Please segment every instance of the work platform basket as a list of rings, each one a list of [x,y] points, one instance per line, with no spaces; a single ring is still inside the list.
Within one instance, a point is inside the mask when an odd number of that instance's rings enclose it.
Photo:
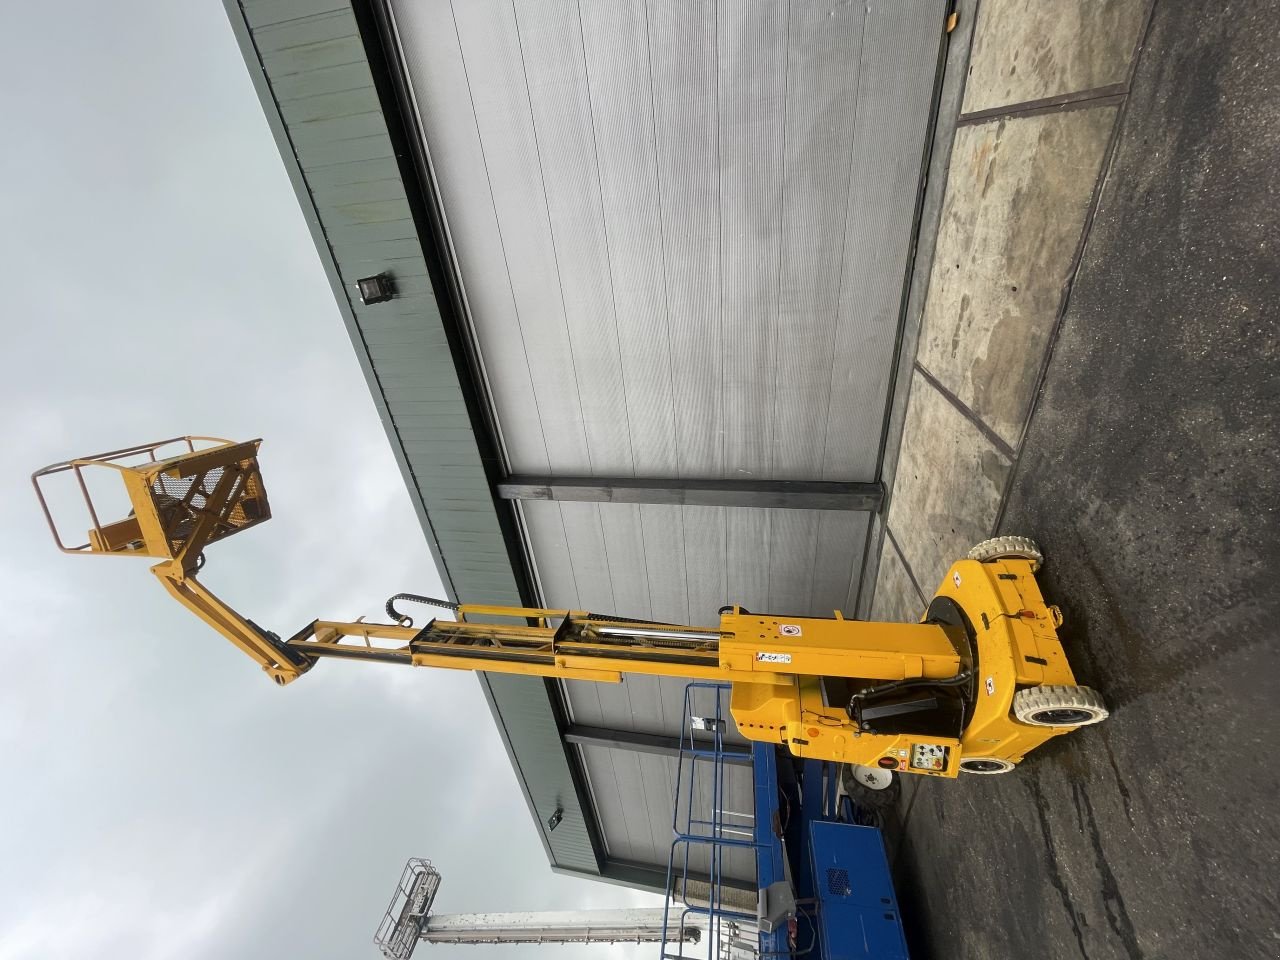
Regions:
[[[237,443],[219,438],[184,436],[53,464],[33,473],[32,481],[56,544],[65,553],[145,556],[180,561],[187,566],[197,565],[204,546],[269,519],[271,513],[256,458],[260,440]],[[90,521],[87,542],[74,547],[65,543],[51,509],[46,487],[54,476],[72,474]],[[113,470],[121,477],[131,508],[126,516],[103,523],[85,476]]]

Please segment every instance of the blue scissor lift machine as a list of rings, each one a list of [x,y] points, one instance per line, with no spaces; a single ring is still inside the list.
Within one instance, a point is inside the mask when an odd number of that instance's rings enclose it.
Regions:
[[[665,927],[670,936],[663,939],[660,960],[694,960],[691,954],[681,952],[682,929],[693,924],[705,928],[706,960],[782,960],[907,960],[908,954],[882,834],[873,816],[840,793],[840,765],[806,759],[797,770],[791,756],[768,744],[754,744],[751,749],[753,813],[728,809],[730,768],[742,760],[741,747],[727,743],[729,685],[695,682],[686,686],[674,812]],[[754,855],[756,887],[754,910],[749,903],[750,894],[729,879]]]

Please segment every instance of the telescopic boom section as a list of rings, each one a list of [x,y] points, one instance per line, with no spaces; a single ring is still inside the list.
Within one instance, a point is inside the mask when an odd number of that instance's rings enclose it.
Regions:
[[[309,661],[329,657],[565,679],[619,682],[623,672],[697,680],[773,684],[797,674],[854,677],[879,680],[942,679],[956,675],[960,660],[943,627],[931,624],[876,624],[839,620],[798,620],[808,628],[808,636],[779,634],[777,617],[758,617],[735,608],[722,615],[720,628],[706,628],[619,619],[581,611],[474,605],[447,605],[457,610],[458,621],[433,620],[424,627],[358,622],[315,621],[284,644],[292,657]],[[475,622],[468,618],[515,619],[521,623]],[[828,625],[840,632],[823,637],[821,628]]]
[[[720,630],[612,620],[581,611],[462,605],[456,607],[458,621],[432,620],[420,629],[405,625],[317,621],[286,642],[288,651],[309,660],[331,657],[467,670],[481,670],[541,677],[618,682],[623,671],[695,679],[724,679],[729,675],[719,663]],[[520,622],[472,622],[469,618],[504,619]]]

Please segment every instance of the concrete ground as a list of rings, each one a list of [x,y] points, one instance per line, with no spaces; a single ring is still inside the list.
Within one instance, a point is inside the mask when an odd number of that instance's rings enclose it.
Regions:
[[[1277,720],[1280,605],[1280,424],[1280,52],[1275,43],[1280,3],[1171,4],[1157,0],[1117,122],[1115,148],[1094,208],[1060,325],[1048,333],[1047,367],[1022,438],[1014,421],[983,415],[1002,454],[976,466],[999,494],[994,523],[1000,532],[1033,535],[1048,555],[1041,586],[1067,615],[1063,638],[1081,681],[1101,690],[1114,711],[1108,723],[1056,740],[1010,775],[910,782],[904,791],[895,867],[915,958],[1273,958],[1280,955],[1280,724]],[[911,577],[895,551],[886,551],[885,582]],[[951,349],[922,335],[921,356]],[[984,403],[981,384],[961,402]]]

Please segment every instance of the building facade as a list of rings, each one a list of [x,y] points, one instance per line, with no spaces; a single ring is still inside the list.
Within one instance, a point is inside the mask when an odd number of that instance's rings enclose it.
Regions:
[[[548,606],[688,624],[715,624],[721,605],[816,616],[858,608],[872,521],[881,503],[880,473],[948,4],[945,0],[877,0],[856,4],[653,0],[225,0],[231,21],[446,587],[461,602]],[[683,684],[636,676],[614,686],[485,675],[480,680],[553,869],[656,890],[664,887]],[[364,305],[356,281],[384,274],[394,283],[393,300]],[[734,767],[726,805],[750,810],[750,768]],[[747,859],[728,864],[736,880],[752,881]]]

